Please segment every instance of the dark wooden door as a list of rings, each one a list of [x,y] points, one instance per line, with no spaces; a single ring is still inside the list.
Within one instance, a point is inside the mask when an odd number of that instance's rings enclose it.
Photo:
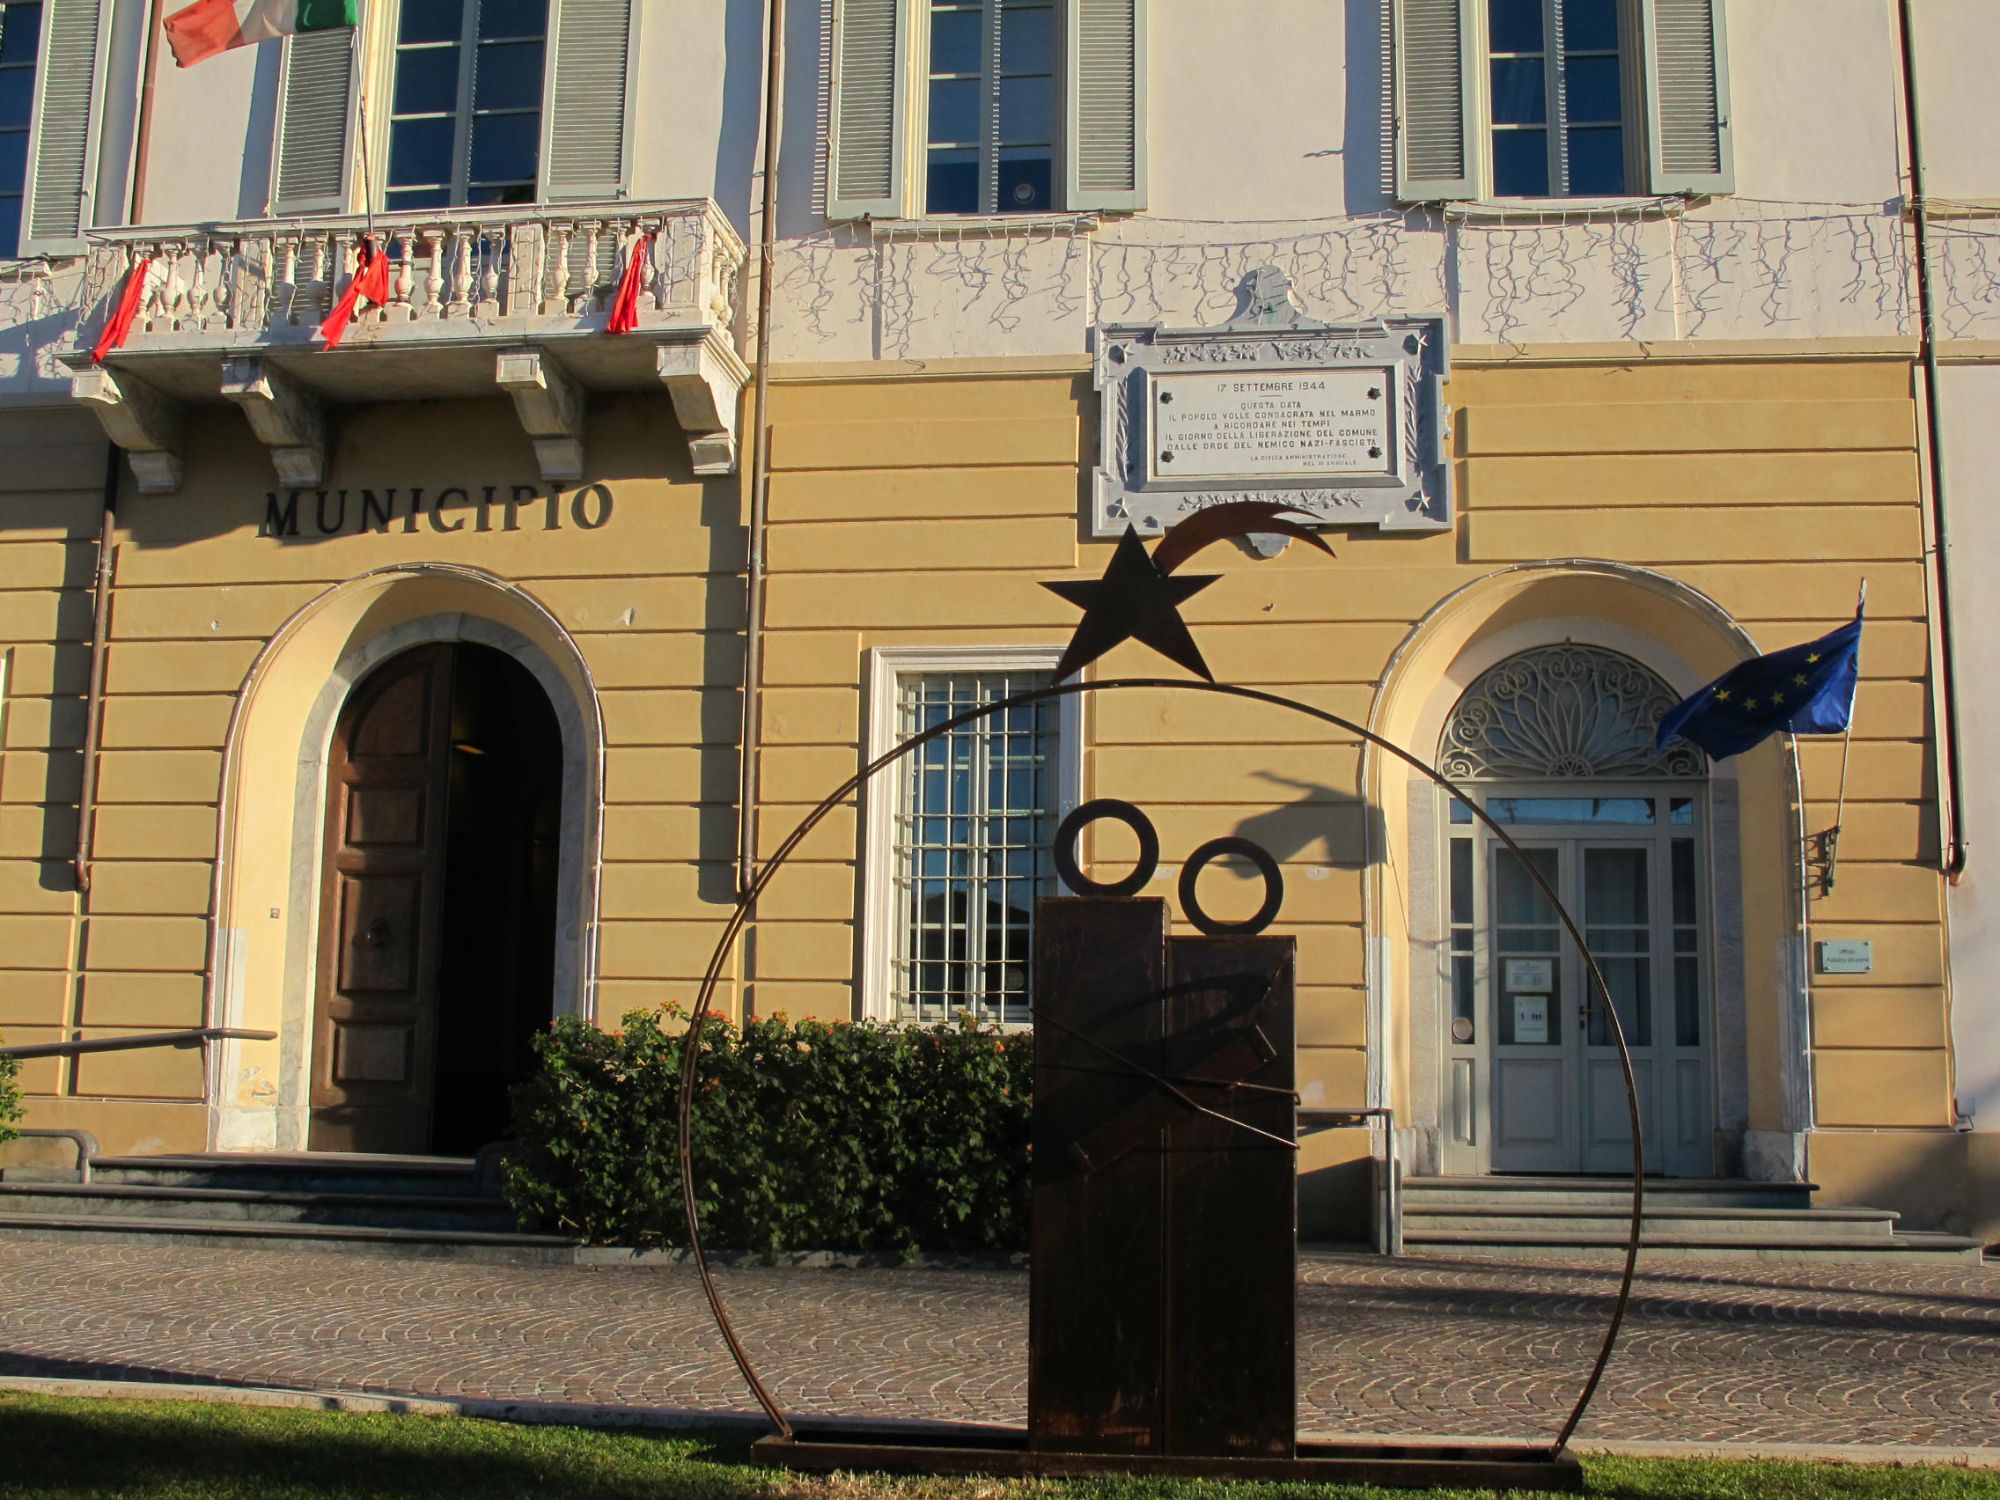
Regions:
[[[336,726],[330,757],[322,885],[309,1144],[315,1150],[418,1153],[431,1149],[441,905],[443,889],[454,651],[438,644],[398,655],[355,689]]]

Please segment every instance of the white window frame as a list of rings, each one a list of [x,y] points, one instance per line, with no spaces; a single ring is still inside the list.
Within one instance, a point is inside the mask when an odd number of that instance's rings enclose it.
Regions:
[[[1556,189],[1567,176],[1568,112],[1565,101],[1568,48],[1563,43],[1564,0],[1536,0],[1542,11],[1545,118],[1544,130],[1550,193],[1536,198],[1501,198],[1494,186],[1493,134],[1508,128],[1492,120],[1492,63],[1495,56],[1490,29],[1490,7],[1482,3],[1478,8],[1477,53],[1480,65],[1474,80],[1475,122],[1481,137],[1478,153],[1481,195],[1496,201],[1592,202],[1592,195],[1576,195]],[[1645,196],[1639,186],[1646,178],[1647,99],[1638,59],[1641,48],[1640,19],[1626,0],[1615,0],[1625,187],[1617,198]]]
[[[473,0],[460,0],[460,33],[454,45],[458,51],[458,80],[452,112],[453,150],[450,165],[451,181],[444,186],[453,201],[442,207],[418,211],[432,213],[466,207],[502,208],[519,205],[468,205],[462,200],[470,190],[470,151],[476,118],[474,86],[481,42]],[[539,201],[546,191],[546,159],[554,83],[555,25],[559,18],[559,4],[552,0],[546,7],[543,33],[544,69],[535,130],[537,149],[532,201]],[[394,85],[404,48],[399,38],[401,3],[396,5],[395,27],[384,38],[386,86],[376,97],[389,100],[380,134],[381,148],[377,202],[387,205],[389,151],[398,117],[394,108]]]
[[[897,925],[895,903],[895,818],[902,782],[892,767],[873,778],[862,789],[860,1014],[864,1019],[894,1021],[890,979]],[[863,686],[867,733],[864,760],[871,761],[895,747],[900,681],[906,676],[974,672],[1053,672],[1062,655],[1062,646],[877,647],[868,652]],[[1081,802],[1084,770],[1084,693],[1075,693],[1056,699],[1055,805],[1050,809],[1051,829]]]

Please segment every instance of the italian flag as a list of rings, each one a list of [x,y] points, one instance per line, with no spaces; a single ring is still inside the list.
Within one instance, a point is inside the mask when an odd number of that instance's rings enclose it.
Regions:
[[[178,67],[185,68],[227,50],[295,34],[354,26],[358,19],[359,0],[200,0],[164,18],[163,27]]]

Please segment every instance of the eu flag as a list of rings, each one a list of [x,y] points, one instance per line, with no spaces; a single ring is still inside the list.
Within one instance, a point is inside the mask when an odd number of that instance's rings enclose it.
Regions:
[[[1839,733],[1850,723],[1857,682],[1862,617],[1859,609],[1854,620],[1819,639],[1745,661],[1679,703],[1661,718],[1654,742],[1656,752],[1678,736],[1694,743],[1717,760],[1745,751],[1780,729],[1797,734]]]

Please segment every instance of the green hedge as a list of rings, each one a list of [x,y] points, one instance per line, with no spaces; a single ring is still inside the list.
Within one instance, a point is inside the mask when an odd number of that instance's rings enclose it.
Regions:
[[[691,1141],[705,1246],[768,1253],[805,1250],[1025,1250],[1028,1230],[1028,1119],[1033,1049],[1028,1039],[962,1023],[926,1027],[789,1021],[780,1016],[736,1029],[712,1018],[705,1026]],[[514,1092],[516,1150],[504,1170],[507,1200],[524,1222],[599,1243],[661,1248],[686,1243],[675,1145],[685,1014],[671,1007],[627,1015],[620,1033],[564,1018],[538,1040],[539,1070]]]
[[[17,1132],[14,1127],[22,1117],[22,1098],[18,1083],[19,1064],[17,1059],[9,1055],[0,1054],[0,1146],[16,1138]]]

